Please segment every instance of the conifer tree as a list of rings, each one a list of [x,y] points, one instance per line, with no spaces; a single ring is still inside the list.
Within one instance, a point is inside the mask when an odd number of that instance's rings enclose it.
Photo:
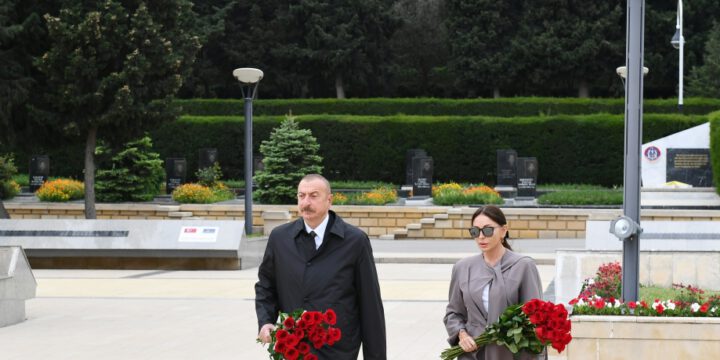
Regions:
[[[270,136],[269,140],[263,141],[260,147],[260,151],[264,157],[263,161],[264,169],[256,173],[254,180],[258,188],[254,193],[257,200],[264,203],[273,204],[291,204],[296,201],[297,185],[305,175],[313,173],[322,173],[322,158],[318,153],[320,147],[316,139],[308,129],[300,129],[292,116],[287,116],[278,128],[274,129]]]
[[[98,200],[105,202],[138,201],[150,201],[160,192],[160,186],[163,180],[163,162],[160,158],[159,154],[152,151],[152,141],[148,135],[140,139],[127,143],[124,149],[112,157],[111,169],[99,170],[97,174],[97,180]],[[100,151],[107,151],[104,147]]]
[[[80,0],[65,0],[58,16],[45,15],[52,47],[40,59],[39,66],[48,79],[48,100],[64,129],[85,138],[85,216],[89,219],[96,218],[94,180],[95,167],[94,154],[98,136],[120,143],[139,134],[162,121],[172,119],[176,116],[171,106],[171,100],[182,84],[182,77],[189,70],[199,45],[199,39],[186,31],[192,28],[193,15],[190,2],[185,0],[126,1],[114,0],[84,1]]]
[[[703,57],[703,65],[695,67],[691,70],[688,86],[688,93],[692,96],[701,96],[715,98],[720,97],[720,23],[715,23],[710,33],[707,41],[705,45],[705,53]]]

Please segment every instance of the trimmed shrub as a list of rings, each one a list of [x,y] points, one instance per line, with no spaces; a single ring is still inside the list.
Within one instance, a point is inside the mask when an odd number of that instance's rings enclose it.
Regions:
[[[62,178],[46,182],[36,191],[36,195],[41,201],[56,202],[65,202],[73,200],[84,199],[84,184],[79,181],[71,179],[62,179]]]
[[[261,99],[253,101],[253,111],[255,115],[277,116],[291,113],[300,115],[319,114],[333,114],[383,116],[403,114],[411,115],[459,116],[478,115],[503,117],[557,115],[571,115],[601,113],[624,114],[624,98],[565,98],[519,97],[518,98],[478,99],[396,98],[316,99]],[[180,105],[182,114],[200,116],[244,116],[243,100],[229,99],[189,99],[187,100],[175,100],[175,104]],[[720,99],[688,98],[684,100],[684,113],[689,114],[704,114],[720,109]],[[676,111],[677,104],[675,99],[645,99],[643,103],[645,113],[672,113]]]
[[[499,193],[487,186],[481,184],[464,187],[456,183],[450,183],[446,184],[442,184],[438,186],[434,186],[432,191],[434,204],[446,206],[459,205],[488,204],[502,204],[503,201]]]
[[[337,193],[333,193],[333,204],[338,205],[384,205],[389,203],[393,203],[397,201],[397,192],[392,187],[379,187],[369,192],[353,193],[349,194]]]
[[[539,196],[537,200],[539,204],[554,205],[623,205],[623,191],[606,189],[607,190],[564,190],[547,193]]]
[[[595,114],[507,118],[471,116],[353,116],[331,115],[297,116],[296,120],[300,128],[310,130],[321,146],[320,154],[323,158],[324,175],[330,179],[374,180],[399,184],[405,182],[405,158],[407,149],[423,147],[434,159],[434,178],[438,182],[456,181],[494,185],[496,180],[496,149],[512,148],[521,156],[536,156],[539,162],[539,183],[589,183],[606,186],[621,185],[623,177],[624,125],[623,115]],[[179,156],[187,158],[189,167],[196,166],[197,149],[204,147],[217,147],[225,175],[231,178],[243,178],[243,139],[244,119],[240,117],[186,117],[174,122],[166,124],[153,134],[158,151],[164,156]],[[643,132],[644,143],[707,122],[707,116],[671,114],[645,114]],[[282,121],[282,117],[255,117],[253,132],[255,145],[268,138],[272,129]]]
[[[711,166],[713,170],[713,183],[718,194],[720,194],[720,111],[711,113],[708,117],[710,122],[710,146]]]
[[[113,156],[111,162],[111,170],[97,170],[96,181],[97,200],[103,202],[142,201],[151,201],[160,191],[164,176],[163,163],[158,153],[152,152],[152,140],[146,136],[141,139],[127,143],[122,151]],[[96,152],[108,152],[106,148],[100,147]]]
[[[230,200],[236,196],[222,183],[218,182],[214,187],[210,187],[194,183],[190,183],[184,184],[178,187],[173,191],[172,196],[173,200],[182,203],[198,203],[202,204],[213,203],[221,201]]]

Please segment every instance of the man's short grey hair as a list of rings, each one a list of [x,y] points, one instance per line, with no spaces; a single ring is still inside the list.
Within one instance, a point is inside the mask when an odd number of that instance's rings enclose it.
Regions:
[[[306,181],[310,181],[319,180],[323,182],[326,186],[328,190],[328,193],[332,193],[330,182],[323,176],[319,174],[308,174],[301,179],[301,182]]]

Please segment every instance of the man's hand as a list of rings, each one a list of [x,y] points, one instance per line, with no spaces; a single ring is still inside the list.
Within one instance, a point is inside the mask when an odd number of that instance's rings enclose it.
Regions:
[[[462,349],[466,352],[472,352],[478,350],[478,348],[473,338],[469,335],[463,330],[461,330],[459,334],[459,344]]]
[[[276,328],[274,324],[264,324],[260,330],[257,338],[263,343],[270,343],[271,341],[271,332]]]

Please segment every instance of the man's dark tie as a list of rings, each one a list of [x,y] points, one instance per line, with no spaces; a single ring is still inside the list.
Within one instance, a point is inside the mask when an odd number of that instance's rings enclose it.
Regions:
[[[305,252],[306,259],[308,259],[308,260],[314,256],[316,251],[316,247],[315,240],[316,234],[313,230],[309,233],[305,233],[304,235],[303,244],[303,248]]]

